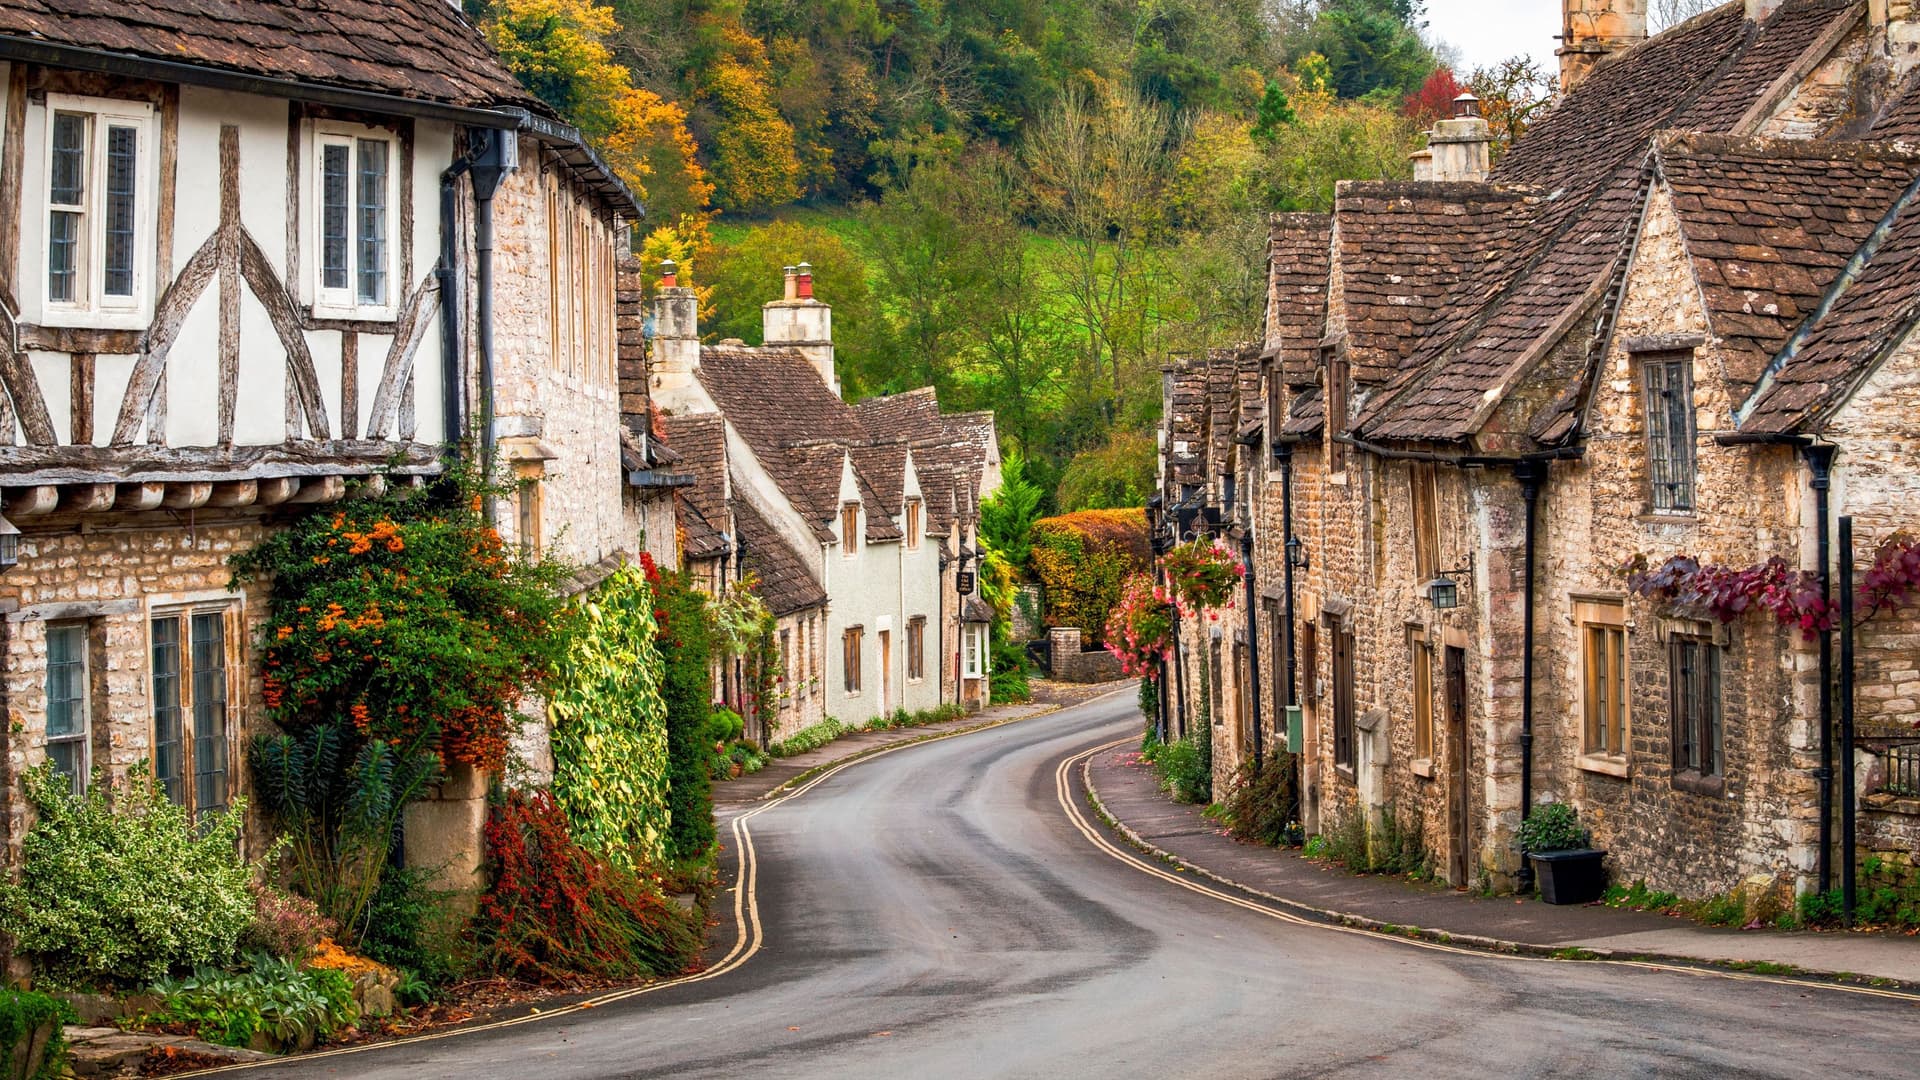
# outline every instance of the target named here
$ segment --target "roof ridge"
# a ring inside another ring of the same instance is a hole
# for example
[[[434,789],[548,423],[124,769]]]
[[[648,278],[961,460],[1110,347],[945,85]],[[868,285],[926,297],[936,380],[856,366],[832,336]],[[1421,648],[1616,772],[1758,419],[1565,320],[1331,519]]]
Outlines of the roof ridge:
[[[1719,134],[1677,129],[1661,129],[1653,134],[1653,154],[1658,155],[1673,153],[1702,157],[1758,157],[1764,160],[1860,160],[1920,162],[1920,146],[1900,142],[1838,139],[1801,139],[1773,136]]]

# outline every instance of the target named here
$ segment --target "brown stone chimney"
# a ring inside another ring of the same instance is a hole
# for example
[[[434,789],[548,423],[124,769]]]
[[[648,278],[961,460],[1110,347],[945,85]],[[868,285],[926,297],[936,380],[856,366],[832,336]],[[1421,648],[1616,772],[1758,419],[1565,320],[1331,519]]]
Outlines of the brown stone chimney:
[[[1563,93],[1575,87],[1604,56],[1647,39],[1647,0],[1563,0],[1563,31],[1560,48],[1555,51],[1560,60],[1560,87]]]
[[[1897,79],[1920,64],[1920,4],[1912,0],[1868,0],[1868,16],[1872,44],[1884,51],[1891,63],[1893,77]]]
[[[1470,93],[1463,93],[1453,101],[1453,116],[1438,121],[1428,133],[1428,146],[1412,155],[1416,180],[1448,182],[1482,182],[1491,171],[1491,136],[1489,124],[1479,113],[1479,99]]]

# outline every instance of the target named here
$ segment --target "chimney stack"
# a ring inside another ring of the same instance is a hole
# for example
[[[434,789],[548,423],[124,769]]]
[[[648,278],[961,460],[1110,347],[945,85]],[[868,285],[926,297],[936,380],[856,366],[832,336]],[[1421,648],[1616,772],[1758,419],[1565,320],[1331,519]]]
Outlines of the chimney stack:
[[[1428,135],[1427,148],[1412,155],[1416,180],[1433,181],[1484,182],[1491,171],[1491,129],[1479,111],[1479,99],[1470,93],[1463,93],[1453,101],[1453,117],[1437,121]]]
[[[1647,15],[1646,0],[1563,0],[1563,25],[1562,46],[1555,51],[1560,60],[1560,88],[1563,93],[1577,85],[1605,55],[1644,41],[1647,37]]]
[[[1776,9],[1780,7],[1784,0],[1745,0],[1746,16],[1748,20],[1757,23],[1764,22]]]
[[[1892,65],[1892,79],[1898,80],[1920,63],[1920,8],[1911,0],[1870,0],[1867,6],[1871,47],[1882,49]]]
[[[763,304],[763,345],[794,348],[810,361],[826,385],[837,396],[840,392],[831,333],[831,307],[813,296],[812,266],[804,262],[785,269],[783,299]]]
[[[678,285],[676,264],[670,258],[660,264],[660,287],[653,301],[651,345],[651,383],[655,399],[671,407],[682,392],[695,385],[700,353],[697,297],[693,288]]]

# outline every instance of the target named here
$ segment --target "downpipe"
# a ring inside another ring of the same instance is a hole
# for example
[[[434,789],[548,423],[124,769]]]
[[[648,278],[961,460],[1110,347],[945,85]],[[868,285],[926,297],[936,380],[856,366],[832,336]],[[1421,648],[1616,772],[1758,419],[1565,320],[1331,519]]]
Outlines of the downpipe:
[[[1825,893],[1832,888],[1831,854],[1833,835],[1833,695],[1833,629],[1829,627],[1821,631],[1819,641],[1819,686],[1820,762],[1814,773],[1817,787],[1818,817],[1817,876],[1819,892]],[[1830,610],[1833,599],[1831,535],[1831,473],[1836,447],[1829,444],[1802,444],[1801,451],[1810,472],[1810,485],[1815,495],[1818,572],[1822,601]]]
[[[1840,618],[1840,705],[1839,732],[1842,877],[1841,884],[1843,922],[1849,926],[1853,923],[1856,901],[1856,830],[1857,801],[1855,777],[1854,727],[1855,695],[1855,640],[1853,519],[1849,514],[1838,517],[1839,564],[1841,573],[1839,600]]]
[[[1245,623],[1248,646],[1248,666],[1252,730],[1253,771],[1257,773],[1260,769],[1264,750],[1263,727],[1261,712],[1261,691],[1257,593],[1253,559],[1254,541],[1252,532],[1249,528],[1241,538],[1242,561],[1245,568],[1244,578],[1246,601]]]
[[[1525,508],[1522,681],[1520,746],[1521,752],[1521,822],[1525,822],[1529,816],[1533,800],[1533,743],[1535,620],[1536,578],[1537,569],[1536,546],[1537,513],[1539,493],[1548,468],[1544,460],[1524,460],[1514,466],[1514,476],[1521,482]],[[1533,887],[1533,873],[1531,863],[1522,852],[1517,879],[1518,892],[1526,892]]]

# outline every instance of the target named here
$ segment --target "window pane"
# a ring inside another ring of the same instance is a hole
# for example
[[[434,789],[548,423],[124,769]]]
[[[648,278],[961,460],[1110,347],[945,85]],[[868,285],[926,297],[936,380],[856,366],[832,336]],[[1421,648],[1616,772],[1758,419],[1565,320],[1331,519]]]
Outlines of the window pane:
[[[322,287],[328,289],[348,289],[349,147],[335,144],[323,147],[321,161],[321,255]]]
[[[192,655],[195,799],[196,810],[201,813],[224,809],[227,801],[227,676],[225,659],[224,620],[220,613],[194,614],[192,622]]]
[[[54,120],[49,197],[52,204],[63,206],[82,206],[85,193],[87,117],[83,114],[57,113]]]
[[[154,619],[151,630],[152,637],[155,735],[154,754],[155,774],[172,803],[183,804],[185,799],[181,717],[181,687],[180,620],[176,617]]]
[[[388,145],[384,140],[357,140],[356,151],[359,159],[358,184],[359,215],[358,301],[367,304],[385,304],[387,296],[387,205]]]
[[[84,703],[85,673],[85,632],[82,626],[51,627],[47,632],[48,656],[46,679],[47,713],[47,733],[51,737],[79,734],[85,729]]]
[[[107,136],[107,177],[105,219],[104,291],[107,296],[132,297],[134,290],[137,130],[126,126],[109,126]]]

